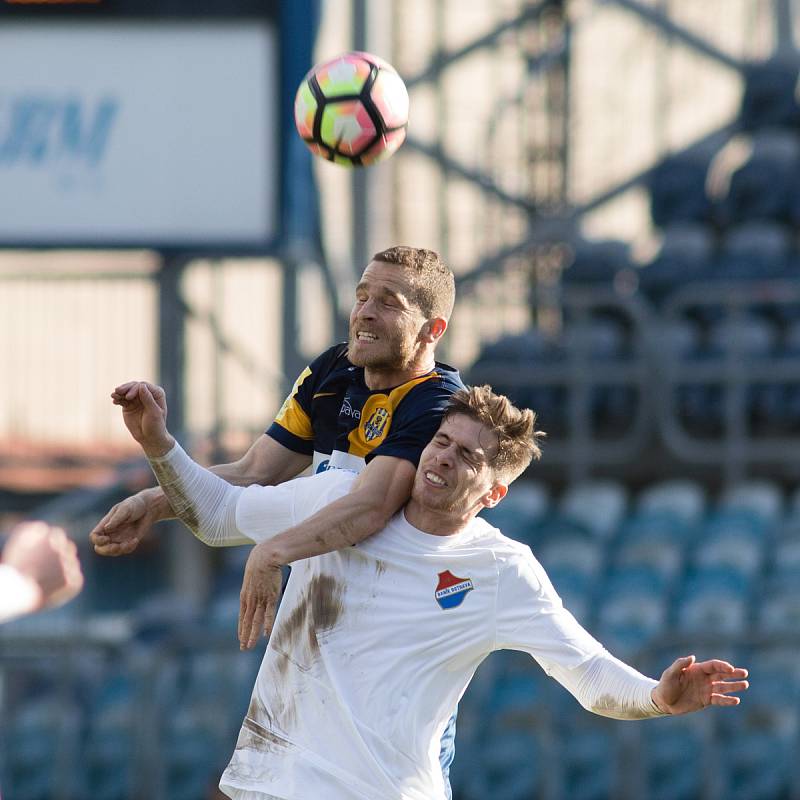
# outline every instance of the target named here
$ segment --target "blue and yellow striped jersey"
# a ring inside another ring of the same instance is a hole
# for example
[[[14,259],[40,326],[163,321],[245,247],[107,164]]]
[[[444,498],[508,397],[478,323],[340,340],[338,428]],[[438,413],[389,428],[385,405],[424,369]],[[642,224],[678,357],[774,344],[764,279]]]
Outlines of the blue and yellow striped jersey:
[[[405,458],[416,466],[422,451],[437,430],[448,398],[463,385],[457,369],[437,362],[432,372],[392,388],[371,390],[365,385],[363,368],[353,366],[347,359],[347,344],[339,344],[324,352],[302,372],[267,433],[282,445],[296,452],[313,455],[314,471],[333,467],[346,468],[358,471],[374,456],[383,455]]]

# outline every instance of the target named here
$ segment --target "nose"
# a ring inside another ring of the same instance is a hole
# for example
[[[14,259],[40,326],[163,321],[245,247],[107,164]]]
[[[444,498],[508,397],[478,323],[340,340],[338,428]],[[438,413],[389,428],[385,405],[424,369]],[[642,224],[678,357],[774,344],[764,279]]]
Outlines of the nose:
[[[454,450],[454,446],[452,443],[439,451],[435,459],[437,463],[450,468],[453,464]]]
[[[356,319],[373,319],[375,316],[375,299],[369,298],[363,303],[356,307],[354,315]]]

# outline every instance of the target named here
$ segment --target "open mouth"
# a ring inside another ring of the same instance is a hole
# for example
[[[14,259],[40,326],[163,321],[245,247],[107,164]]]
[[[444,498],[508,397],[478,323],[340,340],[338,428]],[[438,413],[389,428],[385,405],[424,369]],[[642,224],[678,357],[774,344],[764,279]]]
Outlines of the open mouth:
[[[423,476],[427,482],[437,488],[443,488],[447,486],[447,484],[445,480],[435,473],[427,469],[423,474]]]
[[[371,343],[377,341],[378,337],[374,334],[366,331],[356,331],[356,340],[361,343]]]

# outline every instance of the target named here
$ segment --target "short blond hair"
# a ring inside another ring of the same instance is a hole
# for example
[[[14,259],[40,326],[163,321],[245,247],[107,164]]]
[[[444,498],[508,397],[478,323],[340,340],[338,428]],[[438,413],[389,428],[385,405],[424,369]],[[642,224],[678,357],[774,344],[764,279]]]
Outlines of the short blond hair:
[[[396,265],[404,269],[412,278],[414,293],[412,299],[422,312],[426,319],[441,317],[449,321],[455,303],[455,280],[453,272],[447,266],[437,252],[432,250],[407,246],[395,246],[373,254],[372,261]]]
[[[465,414],[484,425],[498,437],[498,451],[490,463],[497,477],[503,484],[509,484],[523,473],[532,460],[541,458],[541,449],[538,442],[547,435],[542,431],[535,429],[536,415],[531,409],[519,409],[505,396],[494,393],[489,385],[465,387],[452,394],[445,411],[444,418],[457,414]]]

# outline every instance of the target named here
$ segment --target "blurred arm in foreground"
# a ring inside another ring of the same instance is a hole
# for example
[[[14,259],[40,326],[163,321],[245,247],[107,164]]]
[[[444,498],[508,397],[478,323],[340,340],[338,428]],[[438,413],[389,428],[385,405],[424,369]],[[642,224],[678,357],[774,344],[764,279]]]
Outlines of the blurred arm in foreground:
[[[83,585],[83,578],[75,544],[68,538],[62,529],[41,521],[32,521],[19,524],[12,532],[2,552],[0,563],[0,622],[4,622],[19,616],[66,603],[79,593]]]

